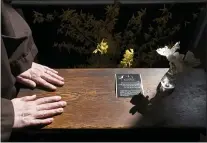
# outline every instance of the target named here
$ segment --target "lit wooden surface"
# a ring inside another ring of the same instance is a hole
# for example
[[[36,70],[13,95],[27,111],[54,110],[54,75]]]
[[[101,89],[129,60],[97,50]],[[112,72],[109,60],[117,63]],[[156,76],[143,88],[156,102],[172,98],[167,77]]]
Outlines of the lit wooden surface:
[[[115,73],[137,73],[141,74],[143,83],[144,93],[151,98],[155,95],[157,86],[162,76],[166,73],[168,69],[58,69],[59,74],[65,78],[65,86],[61,87],[55,92],[49,92],[41,90],[36,89],[32,91],[23,89],[18,96],[23,96],[35,94],[39,97],[54,95],[60,95],[68,104],[64,111],[62,115],[57,116],[52,124],[46,127],[51,129],[62,128],[127,128],[134,127],[134,123],[138,121],[143,116],[137,112],[137,113],[133,115],[129,113],[130,109],[134,106],[130,102],[131,98],[116,98],[115,93]]]
[[[141,114],[137,111],[133,116],[130,112],[133,106],[130,102],[131,98],[116,98],[115,93],[115,73],[137,73],[141,74],[143,84],[144,94],[149,96],[149,100],[155,96],[157,86],[161,79],[168,69],[59,69],[59,74],[65,78],[65,85],[61,87],[55,92],[49,92],[37,89],[33,90],[23,89],[18,96],[23,96],[35,94],[40,97],[55,95],[60,95],[68,104],[62,115],[56,116],[54,122],[45,128],[48,129],[91,129],[112,128],[116,129],[125,128],[138,127],[143,125],[151,127],[157,126],[162,127],[184,127],[203,128],[206,124],[206,73],[200,69],[196,69],[189,73],[180,75],[177,79],[177,83],[175,91],[169,96],[160,99],[155,102],[154,103],[151,111],[146,114]],[[138,106],[143,103],[138,102]]]

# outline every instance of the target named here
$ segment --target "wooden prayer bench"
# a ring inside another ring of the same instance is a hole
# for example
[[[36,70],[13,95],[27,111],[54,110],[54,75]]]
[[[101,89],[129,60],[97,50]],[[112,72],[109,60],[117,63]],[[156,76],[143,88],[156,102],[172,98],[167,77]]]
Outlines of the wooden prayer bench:
[[[53,123],[41,129],[27,129],[20,132],[14,132],[12,135],[12,141],[192,141],[196,141],[200,133],[205,132],[206,122],[206,73],[201,69],[196,69],[177,80],[176,88],[172,94],[168,96],[160,98],[155,96],[157,86],[163,76],[167,71],[167,68],[153,69],[120,69],[114,68],[116,69],[58,69],[59,74],[65,78],[65,84],[63,87],[59,87],[56,92],[50,92],[38,89],[33,90],[23,89],[20,92],[19,97],[35,94],[39,97],[42,97],[54,95],[59,95],[69,104],[65,108],[63,114],[56,116]],[[157,98],[148,111],[144,110],[146,104],[142,103],[144,97],[121,98],[117,98],[115,94],[115,73],[137,73],[141,74],[143,87],[145,96],[149,96],[149,99]],[[131,104],[132,99],[133,101],[136,105]]]

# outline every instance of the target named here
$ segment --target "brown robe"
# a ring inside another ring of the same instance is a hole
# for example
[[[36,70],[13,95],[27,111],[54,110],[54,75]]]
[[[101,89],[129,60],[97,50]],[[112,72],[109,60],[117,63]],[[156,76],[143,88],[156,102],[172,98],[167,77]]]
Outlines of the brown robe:
[[[1,20],[2,24],[1,45],[1,141],[8,141],[11,133],[14,121],[14,113],[13,106],[11,100],[17,96],[17,87],[15,86],[16,80],[16,76],[30,68],[33,61],[38,51],[35,45],[32,37],[32,33],[29,27],[25,21],[19,13],[13,9],[9,3],[5,1],[1,1],[2,5],[2,9]]]

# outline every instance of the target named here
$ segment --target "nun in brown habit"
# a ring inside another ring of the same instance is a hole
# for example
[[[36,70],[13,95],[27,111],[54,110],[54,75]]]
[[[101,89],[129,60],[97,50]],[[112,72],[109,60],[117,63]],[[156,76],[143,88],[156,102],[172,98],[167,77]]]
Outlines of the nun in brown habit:
[[[57,71],[54,70],[42,65],[33,62],[34,59],[38,52],[33,40],[31,31],[29,27],[21,15],[13,8],[11,6],[7,0],[0,1],[2,5],[1,16],[2,27],[1,40],[1,141],[8,141],[11,133],[13,129],[20,129],[24,127],[39,125],[43,125],[50,124],[53,120],[52,116],[59,114],[63,112],[63,108],[66,106],[66,102],[62,101],[60,96],[55,96],[47,97],[36,99],[36,95],[30,95],[21,98],[17,98],[18,90],[15,83],[20,83],[26,85],[26,86],[35,88],[37,84],[54,90],[57,88],[53,85],[58,85],[62,86],[64,83],[64,79],[58,75]]]

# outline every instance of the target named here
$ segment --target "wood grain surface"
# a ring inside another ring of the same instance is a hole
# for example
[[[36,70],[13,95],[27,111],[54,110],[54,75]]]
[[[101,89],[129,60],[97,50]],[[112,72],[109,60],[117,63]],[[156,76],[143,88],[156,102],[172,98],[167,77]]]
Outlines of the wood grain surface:
[[[157,86],[162,76],[166,73],[168,69],[58,69],[59,74],[65,78],[65,86],[58,88],[56,92],[50,92],[42,90],[37,89],[33,90],[24,89],[20,91],[19,97],[24,96],[35,94],[39,97],[49,96],[54,95],[58,95],[62,96],[62,99],[67,102],[67,107],[65,107],[63,114],[56,116],[54,122],[46,127],[44,128],[54,128],[52,129],[61,128],[129,128],[134,126],[134,122],[137,122],[142,116],[141,114],[137,113],[133,115],[129,112],[133,106],[130,102],[131,98],[117,98],[115,95],[115,73],[136,73],[141,74],[143,84],[144,94],[149,96],[151,98],[155,95]]]

